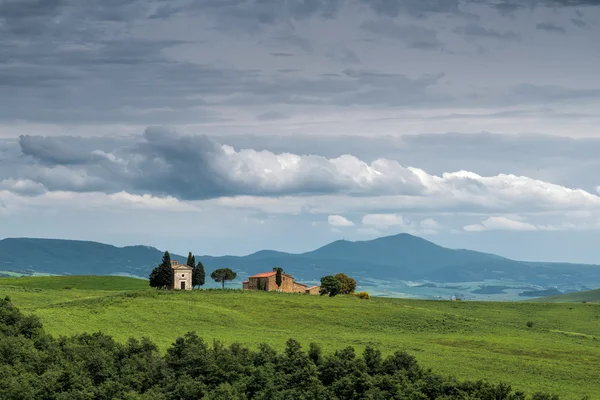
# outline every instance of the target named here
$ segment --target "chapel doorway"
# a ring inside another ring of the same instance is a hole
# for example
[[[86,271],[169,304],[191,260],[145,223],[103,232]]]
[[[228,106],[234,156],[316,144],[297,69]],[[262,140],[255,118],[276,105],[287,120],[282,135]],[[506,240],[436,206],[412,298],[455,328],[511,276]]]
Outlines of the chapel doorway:
[[[185,281],[181,281],[181,290],[185,290]]]

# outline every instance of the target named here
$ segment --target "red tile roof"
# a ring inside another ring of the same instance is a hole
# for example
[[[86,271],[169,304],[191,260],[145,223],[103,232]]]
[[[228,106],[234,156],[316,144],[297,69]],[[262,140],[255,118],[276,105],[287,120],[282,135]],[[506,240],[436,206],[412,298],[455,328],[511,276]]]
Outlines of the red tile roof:
[[[264,278],[274,276],[276,275],[276,272],[264,272],[266,273],[261,273],[248,277],[251,278]]]

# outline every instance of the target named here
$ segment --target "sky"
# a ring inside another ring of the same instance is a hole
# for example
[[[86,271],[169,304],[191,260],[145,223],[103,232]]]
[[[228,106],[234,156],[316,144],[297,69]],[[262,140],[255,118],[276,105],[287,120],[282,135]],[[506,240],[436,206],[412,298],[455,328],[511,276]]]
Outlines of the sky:
[[[301,253],[338,239],[363,240],[407,232],[448,247],[473,249],[524,260],[600,263],[600,77],[600,0],[133,0],[0,0],[0,237],[37,237],[91,240],[122,246],[144,244],[181,254],[244,255],[264,248]]]

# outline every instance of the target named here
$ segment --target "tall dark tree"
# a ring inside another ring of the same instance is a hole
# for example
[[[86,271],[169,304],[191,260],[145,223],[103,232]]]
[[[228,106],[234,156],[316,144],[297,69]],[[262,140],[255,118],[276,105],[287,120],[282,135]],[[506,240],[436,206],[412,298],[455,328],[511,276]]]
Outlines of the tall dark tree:
[[[204,285],[205,283],[206,274],[205,273],[205,269],[201,261],[199,260],[197,264],[194,268],[192,274],[192,286],[197,286],[199,287]]]
[[[282,283],[282,276],[283,270],[281,267],[277,267],[276,269],[275,267],[276,275],[276,284],[279,289]]]
[[[221,282],[222,284],[222,288],[224,289],[225,282],[234,280],[237,276],[237,274],[229,268],[223,268],[215,270],[211,274],[211,278],[215,280],[217,282]]]
[[[323,295],[327,294],[331,297],[336,296],[340,291],[341,287],[341,283],[333,276],[329,275],[321,278],[321,285],[320,294]]]
[[[186,265],[192,268],[194,268],[196,264],[195,263],[195,256],[190,252],[189,252]]]
[[[339,273],[335,275],[335,278],[339,281],[341,285],[339,294],[350,294],[354,292],[356,288],[356,280],[350,277],[343,273]]]
[[[161,264],[154,269],[151,273],[149,277],[149,285],[156,288],[161,289],[170,287],[173,283],[173,271],[172,269],[170,255],[168,251],[165,251]]]

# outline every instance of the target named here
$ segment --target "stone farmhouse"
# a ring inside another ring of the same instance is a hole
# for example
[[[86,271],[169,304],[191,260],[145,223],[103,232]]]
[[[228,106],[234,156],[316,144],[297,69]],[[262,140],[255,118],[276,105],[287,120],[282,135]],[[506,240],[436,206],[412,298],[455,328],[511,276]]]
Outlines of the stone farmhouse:
[[[171,260],[171,266],[173,273],[173,286],[169,287],[169,289],[173,290],[192,290],[192,275],[193,269],[187,265],[182,264],[178,264],[178,260]]]
[[[280,289],[277,287],[276,280],[276,272],[274,268],[274,271],[261,273],[249,277],[247,281],[242,282],[243,290],[253,290],[276,291],[290,293],[319,294],[320,286],[308,286],[301,283],[295,282],[293,276],[286,273],[282,273],[282,281]]]

